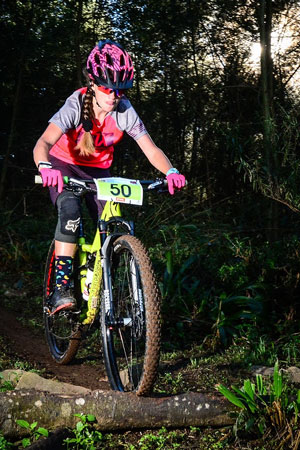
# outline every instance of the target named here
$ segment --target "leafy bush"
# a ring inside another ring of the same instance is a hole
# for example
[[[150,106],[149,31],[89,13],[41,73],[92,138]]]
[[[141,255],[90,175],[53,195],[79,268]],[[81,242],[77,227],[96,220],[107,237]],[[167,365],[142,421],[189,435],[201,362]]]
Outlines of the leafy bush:
[[[300,440],[300,431],[298,426],[300,406],[300,390],[294,392],[284,383],[282,374],[279,370],[278,361],[274,365],[273,383],[265,383],[263,379],[262,375],[256,375],[256,383],[252,383],[249,379],[245,380],[242,389],[232,386],[233,392],[220,384],[216,387],[228,400],[240,409],[236,414],[236,420],[233,430],[234,436],[237,438],[255,437],[274,438],[274,443],[281,444],[283,441],[286,445],[290,444],[289,448],[299,448],[292,445]]]
[[[94,429],[94,423],[96,420],[95,416],[91,414],[83,415],[85,414],[75,414],[74,416],[80,419],[77,423],[75,429],[71,430],[75,436],[72,438],[67,438],[63,441],[67,444],[67,449],[88,450],[95,450],[97,447],[93,444],[96,444],[102,441],[103,437],[102,433]]]
[[[248,237],[234,236],[227,232],[212,236],[200,226],[165,226],[160,229],[166,244],[158,243],[149,249],[159,280],[159,284],[163,300],[163,317],[173,340],[176,335],[181,340],[200,339],[210,333],[223,345],[228,345],[234,336],[238,336],[247,324],[257,326],[263,323],[266,327],[275,325],[265,318],[273,316],[275,321],[290,308],[297,304],[299,294],[300,264],[300,242],[295,235],[277,242],[265,242],[260,236]]]
[[[10,380],[5,380],[2,374],[0,374],[0,392],[5,392],[10,390],[14,390],[14,386]]]
[[[179,434],[175,431],[168,431],[164,426],[156,433],[148,433],[143,436],[139,441],[139,446],[140,450],[162,450],[166,448],[179,449],[184,439],[184,434],[179,432]]]
[[[29,437],[24,438],[22,441],[22,447],[24,448],[28,447],[35,441],[42,437],[48,437],[48,430],[42,427],[37,427],[38,423],[36,421],[30,424],[28,421],[22,419],[20,420],[16,420],[16,423],[21,427],[26,429],[29,435]]]
[[[14,446],[13,444],[7,441],[1,432],[0,430],[0,450],[9,450],[13,448]]]

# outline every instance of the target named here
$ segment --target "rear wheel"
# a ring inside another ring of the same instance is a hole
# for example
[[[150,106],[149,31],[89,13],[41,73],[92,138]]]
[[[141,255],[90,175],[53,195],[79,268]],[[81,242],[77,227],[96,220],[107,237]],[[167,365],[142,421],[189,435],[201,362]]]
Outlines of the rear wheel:
[[[80,344],[81,338],[81,332],[78,314],[80,313],[66,311],[62,311],[50,316],[48,305],[48,301],[55,287],[55,244],[53,240],[50,246],[47,258],[44,278],[43,301],[43,313],[46,339],[49,347],[50,352],[55,361],[60,364],[67,364],[74,358]],[[74,273],[76,273],[77,258],[74,258]],[[75,279],[74,283],[76,288]]]
[[[151,391],[156,377],[159,362],[160,346],[160,331],[161,327],[160,312],[160,296],[151,263],[145,248],[138,239],[130,235],[124,235],[114,240],[111,257],[111,273],[114,313],[114,317],[110,316],[105,305],[105,295],[101,304],[101,325],[104,360],[108,376],[112,389],[122,391],[135,391],[139,395],[146,395]]]

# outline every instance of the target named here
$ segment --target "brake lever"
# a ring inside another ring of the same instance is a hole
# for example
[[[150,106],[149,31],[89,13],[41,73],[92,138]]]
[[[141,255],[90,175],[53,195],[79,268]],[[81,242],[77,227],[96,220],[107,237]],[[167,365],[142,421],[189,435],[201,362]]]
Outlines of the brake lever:
[[[158,192],[164,192],[163,188],[167,186],[167,184],[166,180],[162,179],[158,179],[158,180],[148,186],[147,190],[151,190],[155,189],[159,186],[161,186],[161,189],[157,189]]]

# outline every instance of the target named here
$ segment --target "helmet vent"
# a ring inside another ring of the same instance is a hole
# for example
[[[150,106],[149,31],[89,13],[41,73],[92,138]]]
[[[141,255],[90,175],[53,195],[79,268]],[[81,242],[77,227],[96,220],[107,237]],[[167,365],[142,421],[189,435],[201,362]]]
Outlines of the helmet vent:
[[[109,68],[107,68],[107,73],[109,78],[111,82],[112,82],[116,81],[114,79],[114,71]]]
[[[113,61],[111,57],[107,52],[106,55],[106,60],[107,64],[113,66]]]

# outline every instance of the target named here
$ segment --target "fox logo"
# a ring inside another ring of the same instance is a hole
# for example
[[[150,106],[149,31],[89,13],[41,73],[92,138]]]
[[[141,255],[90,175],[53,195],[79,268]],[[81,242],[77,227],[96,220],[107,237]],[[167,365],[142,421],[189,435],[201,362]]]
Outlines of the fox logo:
[[[79,225],[80,221],[80,216],[78,219],[74,220],[68,220],[67,225],[66,223],[65,229],[68,230],[73,231],[71,232],[75,233]]]

